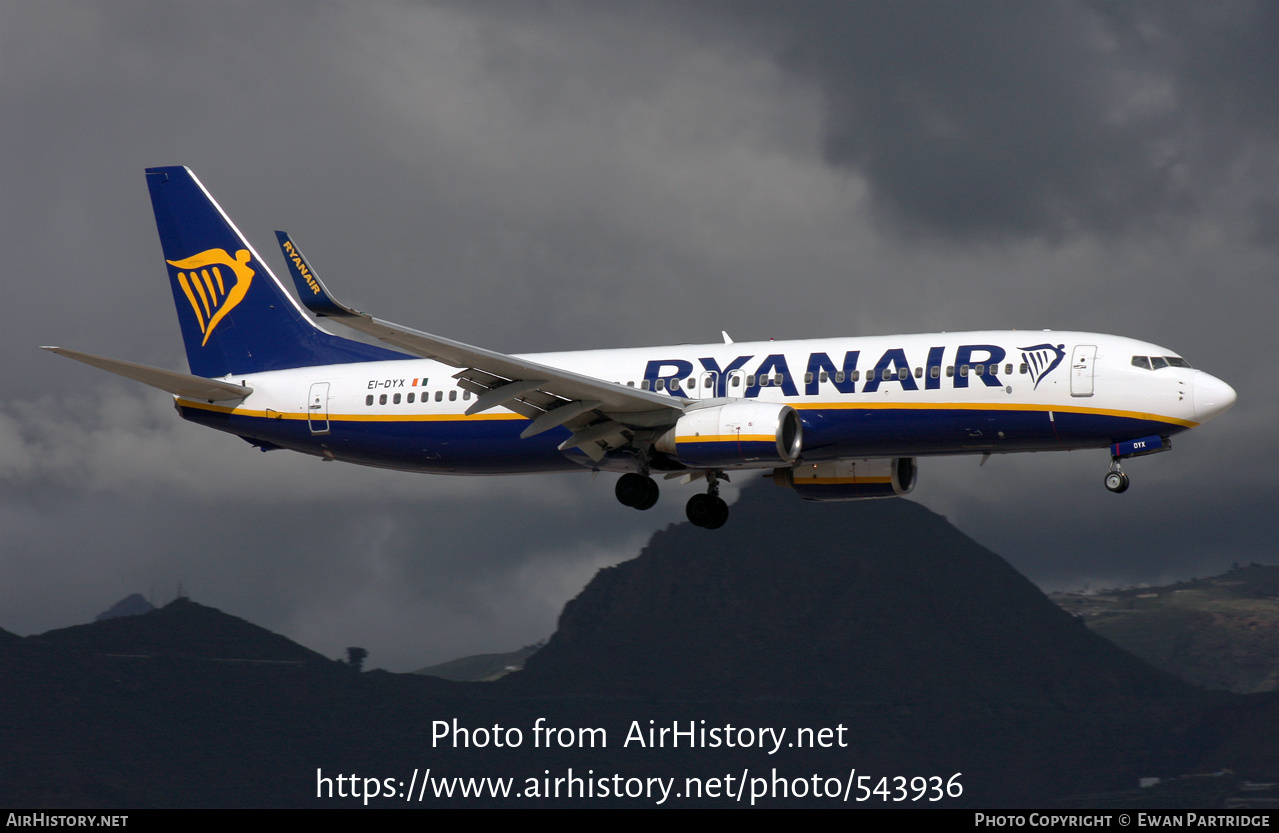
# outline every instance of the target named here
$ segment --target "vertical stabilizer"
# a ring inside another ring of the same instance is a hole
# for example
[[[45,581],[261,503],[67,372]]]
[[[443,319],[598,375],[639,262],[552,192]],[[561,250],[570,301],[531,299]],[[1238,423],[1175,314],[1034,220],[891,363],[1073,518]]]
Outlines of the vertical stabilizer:
[[[406,358],[403,354],[338,337],[321,329],[307,317],[223,211],[187,167],[147,168],[147,180],[191,372],[203,378],[308,366]]]

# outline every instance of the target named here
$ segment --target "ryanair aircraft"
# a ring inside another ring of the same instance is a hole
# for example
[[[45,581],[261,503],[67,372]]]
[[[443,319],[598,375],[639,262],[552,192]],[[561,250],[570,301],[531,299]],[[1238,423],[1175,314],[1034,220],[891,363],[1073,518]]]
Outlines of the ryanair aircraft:
[[[851,500],[905,495],[914,488],[917,457],[1109,448],[1105,488],[1122,493],[1130,484],[1120,460],[1168,450],[1171,436],[1225,412],[1237,399],[1233,388],[1162,347],[1128,338],[1082,332],[996,331],[803,340],[712,344],[511,356],[395,325],[350,308],[333,298],[287,233],[276,234],[304,308],[380,340],[387,348],[335,336],[314,323],[191,172],[182,166],[147,169],[147,179],[191,371],[182,373],[51,347],[46,349],[171,393],[182,418],[239,436],[262,450],[288,449],[332,460],[430,473],[483,475],[580,470],[620,472],[615,495],[624,505],[647,510],[659,500],[658,476],[706,483],[687,503],[687,518],[699,527],[719,528],[729,515],[717,485],[734,471],[771,470],[773,480],[809,500]]]

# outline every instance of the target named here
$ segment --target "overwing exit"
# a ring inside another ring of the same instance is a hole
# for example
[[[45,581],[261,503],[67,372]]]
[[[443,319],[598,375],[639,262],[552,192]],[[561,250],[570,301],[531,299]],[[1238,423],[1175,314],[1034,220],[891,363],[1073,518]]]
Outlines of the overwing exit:
[[[182,166],[147,169],[147,180],[191,372],[186,374],[49,346],[51,351],[167,391],[184,419],[239,436],[262,450],[288,449],[328,459],[428,473],[486,475],[579,470],[618,472],[615,494],[622,504],[645,510],[659,501],[658,477],[706,484],[686,505],[691,523],[717,529],[729,516],[718,485],[736,471],[763,470],[807,500],[849,500],[901,496],[913,490],[919,457],[1106,448],[1111,458],[1104,485],[1115,493],[1129,488],[1121,460],[1170,449],[1172,436],[1225,412],[1237,398],[1228,384],[1191,366],[1174,351],[1134,339],[1093,333],[1019,330],[823,339],[707,344],[527,355],[502,354],[381,320],[336,300],[287,233],[276,235],[302,305],[295,300],[192,173]],[[333,335],[310,316],[337,322],[385,343],[380,347]]]

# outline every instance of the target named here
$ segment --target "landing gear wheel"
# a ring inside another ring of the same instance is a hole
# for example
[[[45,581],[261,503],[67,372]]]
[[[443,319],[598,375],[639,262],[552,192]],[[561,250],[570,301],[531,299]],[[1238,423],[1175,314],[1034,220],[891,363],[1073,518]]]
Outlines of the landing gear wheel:
[[[634,473],[626,473],[621,476],[617,482],[614,493],[621,504],[640,510],[646,510],[655,505],[661,493],[656,482],[650,477]]]
[[[1120,471],[1110,471],[1105,477],[1104,482],[1107,489],[1114,493],[1121,493],[1127,490],[1129,486],[1129,479],[1127,475]]]
[[[690,522],[696,526],[708,529],[716,529],[721,527],[727,522],[729,511],[727,504],[716,495],[706,494],[698,494],[691,497],[686,506],[686,513]]]
[[[638,510],[647,510],[653,507],[658,501],[660,495],[660,491],[656,482],[650,477],[645,477],[647,492],[644,498],[632,507]]]

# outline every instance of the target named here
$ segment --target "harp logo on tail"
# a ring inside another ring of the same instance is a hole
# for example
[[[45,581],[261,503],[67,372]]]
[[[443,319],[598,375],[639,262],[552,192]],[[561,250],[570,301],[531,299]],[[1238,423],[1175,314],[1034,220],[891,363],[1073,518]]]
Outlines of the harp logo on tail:
[[[176,274],[178,283],[190,304],[204,337],[202,346],[206,345],[215,327],[246,295],[255,272],[248,264],[252,256],[248,249],[239,249],[233,258],[226,250],[218,248],[205,251],[184,259],[166,261],[178,270]]]
[[[1028,347],[1017,348],[1022,351],[1022,359],[1026,364],[1035,383],[1034,387],[1037,389],[1039,383],[1061,363],[1065,355],[1064,344],[1054,345],[1045,343]]]

